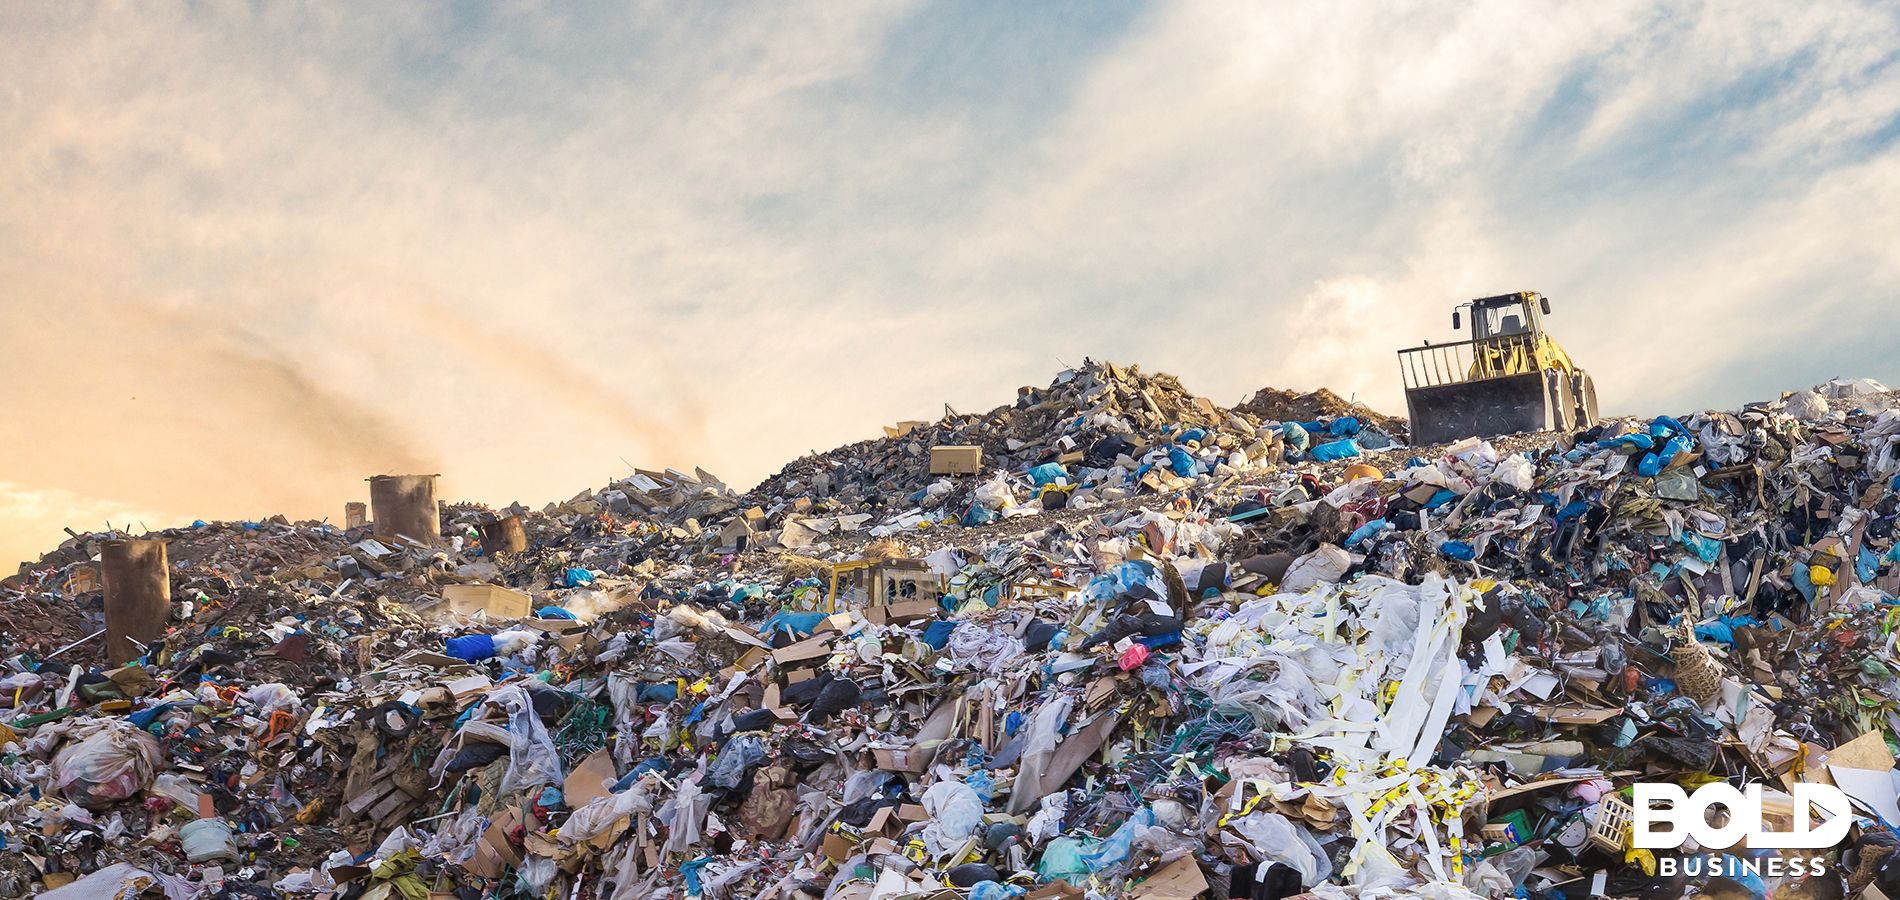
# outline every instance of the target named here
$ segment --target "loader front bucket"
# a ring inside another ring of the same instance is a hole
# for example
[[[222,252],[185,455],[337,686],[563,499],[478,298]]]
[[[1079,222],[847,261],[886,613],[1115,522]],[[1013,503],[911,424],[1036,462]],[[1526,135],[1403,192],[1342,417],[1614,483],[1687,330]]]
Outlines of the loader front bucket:
[[[1530,373],[1410,389],[1406,393],[1412,440],[1415,445],[1446,443],[1469,437],[1570,428],[1572,402],[1567,378],[1558,373],[1534,372]]]

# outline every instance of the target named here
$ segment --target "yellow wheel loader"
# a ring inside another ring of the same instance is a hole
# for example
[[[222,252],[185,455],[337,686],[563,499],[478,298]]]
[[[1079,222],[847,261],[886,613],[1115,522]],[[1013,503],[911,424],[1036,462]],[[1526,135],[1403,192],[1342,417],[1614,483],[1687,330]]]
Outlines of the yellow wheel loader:
[[[1425,345],[1398,352],[1405,389],[1412,442],[1419,445],[1452,442],[1465,437],[1590,427],[1599,420],[1592,378],[1575,364],[1543,327],[1542,317],[1551,313],[1549,299],[1531,291],[1475,299],[1453,309],[1452,326],[1458,331],[1467,312],[1472,336],[1467,341]]]

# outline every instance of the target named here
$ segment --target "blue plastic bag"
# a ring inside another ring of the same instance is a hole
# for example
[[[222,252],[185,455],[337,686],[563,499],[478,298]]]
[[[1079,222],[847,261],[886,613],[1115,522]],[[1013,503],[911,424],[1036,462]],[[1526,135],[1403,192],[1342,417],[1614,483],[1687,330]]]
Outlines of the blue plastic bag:
[[[1439,549],[1442,554],[1450,558],[1465,561],[1475,560],[1475,549],[1471,544],[1461,541],[1446,541],[1440,545]]]
[[[592,584],[595,580],[595,576],[587,569],[575,567],[570,567],[565,570],[563,582],[567,587],[575,587]]]
[[[577,616],[564,608],[557,606],[549,605],[536,610],[536,617],[543,619],[577,620]]]
[[[1055,483],[1058,479],[1067,480],[1069,474],[1061,464],[1052,462],[1042,464],[1029,469],[1029,474],[1035,486],[1040,487]]]
[[[445,639],[445,654],[468,662],[476,662],[493,657],[496,653],[493,638],[484,634],[475,634]]]
[[[759,628],[761,634],[769,635],[777,631],[783,631],[800,638],[809,637],[826,618],[826,614],[819,612],[804,612],[788,610],[780,610],[764,621]]]
[[[1665,468],[1680,454],[1693,451],[1693,441],[1687,437],[1679,435],[1670,439],[1658,449],[1643,456],[1638,465],[1638,474],[1645,477],[1652,477],[1658,474]]]
[[[1378,518],[1369,521],[1354,531],[1346,540],[1344,546],[1348,548],[1354,547],[1377,534],[1388,522],[1383,518]]]
[[[941,651],[946,646],[951,635],[956,629],[959,623],[954,621],[946,620],[933,620],[925,628],[921,637],[922,642],[936,651]]]
[[[1598,449],[1607,449],[1611,448],[1649,450],[1655,446],[1655,441],[1650,435],[1643,433],[1630,433],[1615,438],[1597,441],[1595,445]]]
[[[1126,860],[1131,853],[1133,841],[1138,834],[1154,824],[1155,818],[1151,809],[1144,807],[1123,822],[1094,852],[1085,853],[1080,856],[1090,869],[1097,870],[1114,866]]]
[[[1291,422],[1284,422],[1281,427],[1284,442],[1289,453],[1295,457],[1305,453],[1310,444],[1310,436],[1307,430],[1298,424]]]
[[[1679,540],[1704,562],[1713,563],[1720,554],[1722,547],[1721,542],[1694,532],[1685,530]]]
[[[1193,477],[1197,472],[1198,465],[1194,457],[1181,447],[1177,446],[1169,448],[1170,469],[1179,477]]]
[[[703,886],[700,873],[703,868],[713,862],[715,858],[711,856],[705,856],[681,863],[679,869],[685,883],[686,891],[689,896],[697,896],[703,893]]]
[[[1360,455],[1360,450],[1355,439],[1347,438],[1316,446],[1311,451],[1311,456],[1314,460],[1324,462],[1356,457]]]

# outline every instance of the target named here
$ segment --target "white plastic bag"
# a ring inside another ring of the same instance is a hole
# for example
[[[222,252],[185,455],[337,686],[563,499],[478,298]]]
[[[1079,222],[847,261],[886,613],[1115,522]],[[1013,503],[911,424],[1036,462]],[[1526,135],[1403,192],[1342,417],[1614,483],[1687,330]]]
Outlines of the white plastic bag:
[[[1342,548],[1332,544],[1322,544],[1320,547],[1296,559],[1289,567],[1280,587],[1282,591],[1295,592],[1305,591],[1319,584],[1337,582],[1351,565],[1351,555]]]
[[[926,848],[933,858],[940,859],[955,851],[972,836],[981,824],[984,812],[982,802],[974,789],[959,781],[940,781],[926,790],[922,798],[922,806],[931,818],[922,831]]]
[[[55,757],[56,785],[66,798],[83,807],[100,809],[133,796],[151,784],[161,757],[160,746],[155,738],[122,720],[104,719],[76,727],[68,735],[79,739],[64,746]]]
[[[1535,476],[1534,468],[1530,460],[1522,454],[1511,454],[1498,462],[1492,473],[1493,480],[1509,486],[1519,491],[1528,491],[1532,488]]]

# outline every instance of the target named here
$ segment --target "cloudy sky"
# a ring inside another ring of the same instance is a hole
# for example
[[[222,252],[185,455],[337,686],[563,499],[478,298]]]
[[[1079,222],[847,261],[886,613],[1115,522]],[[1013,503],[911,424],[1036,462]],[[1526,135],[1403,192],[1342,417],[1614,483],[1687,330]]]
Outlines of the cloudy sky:
[[[1884,2],[1576,3],[856,3],[525,4],[5,3],[0,13],[0,561],[33,557],[75,529],[284,514],[337,519],[371,473],[439,471],[449,497],[541,504],[643,466],[701,466],[745,486],[797,454],[871,436],[881,423],[994,405],[1087,355],[1176,372],[1196,391],[1232,403],[1260,385],[1330,388],[1402,410],[1393,349],[1449,334],[1448,306],[1476,295],[1535,288],[1554,298],[1553,330],[1595,375],[1607,412],[1654,412],[1737,404],[1841,374],[1900,380],[1900,7]]]

